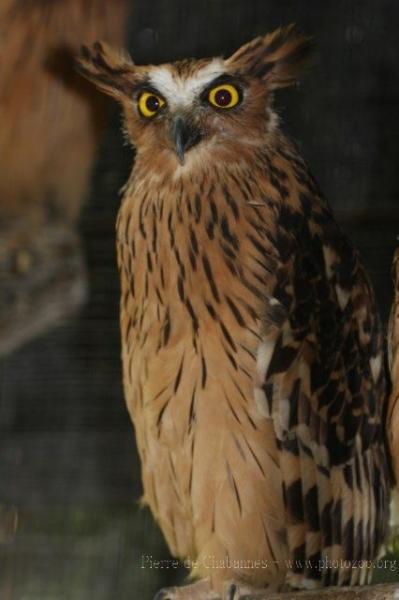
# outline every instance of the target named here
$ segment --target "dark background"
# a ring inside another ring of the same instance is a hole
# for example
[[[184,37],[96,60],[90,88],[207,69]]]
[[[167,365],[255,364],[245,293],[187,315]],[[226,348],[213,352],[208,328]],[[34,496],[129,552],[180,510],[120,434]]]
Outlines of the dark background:
[[[114,225],[119,203],[119,190],[128,175],[133,156],[119,132],[119,115],[116,111],[100,146],[89,197],[80,222],[89,272],[90,299],[79,315],[0,362],[0,502],[18,507],[19,523],[15,539],[0,546],[0,599],[59,600],[150,598],[158,587],[182,578],[182,573],[141,568],[141,554],[167,559],[168,554],[148,511],[139,509],[137,502],[141,492],[140,476],[132,430],[124,404],[121,382],[120,351],[118,324],[118,280],[115,266]],[[304,33],[314,36],[317,49],[314,64],[299,87],[281,92],[275,100],[285,129],[296,140],[345,230],[360,248],[376,290],[382,316],[386,321],[391,295],[390,265],[399,227],[397,176],[399,161],[399,83],[397,28],[399,16],[399,3],[395,0],[244,0],[134,0],[129,23],[129,44],[134,61],[140,63],[163,62],[186,56],[228,55],[243,43],[280,25],[295,22]]]

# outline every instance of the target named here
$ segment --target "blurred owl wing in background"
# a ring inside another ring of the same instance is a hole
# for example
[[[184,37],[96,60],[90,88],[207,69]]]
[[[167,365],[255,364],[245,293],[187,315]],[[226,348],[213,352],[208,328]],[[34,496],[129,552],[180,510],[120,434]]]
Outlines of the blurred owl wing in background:
[[[114,44],[123,44],[128,0],[115,0],[112,4],[104,0],[66,0],[55,2],[22,2],[18,0],[4,0],[0,6],[0,33],[3,55],[7,58],[0,63],[0,153],[2,160],[0,171],[0,213],[2,217],[21,216],[35,212],[37,222],[49,216],[68,222],[76,220],[88,184],[89,170],[99,136],[107,117],[107,102],[78,76],[73,67],[73,56],[82,43],[92,43],[100,37]]]

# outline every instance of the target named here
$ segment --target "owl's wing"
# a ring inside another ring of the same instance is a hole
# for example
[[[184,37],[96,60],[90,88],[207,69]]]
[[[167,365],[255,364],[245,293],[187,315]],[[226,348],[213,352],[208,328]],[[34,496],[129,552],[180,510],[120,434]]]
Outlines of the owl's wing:
[[[389,362],[392,385],[392,390],[390,395],[387,418],[387,431],[395,478],[397,483],[399,480],[399,248],[395,253],[393,265],[394,295],[389,324],[388,339],[388,346]]]
[[[292,561],[290,577],[293,585],[309,580],[322,580],[326,584],[362,582],[361,570],[335,569],[325,560],[374,558],[384,535],[386,526],[388,473],[383,439],[382,416],[385,390],[381,333],[372,291],[357,254],[331,217],[328,208],[302,215],[286,208],[281,216],[275,246],[281,248],[274,289],[268,300],[262,340],[258,350],[256,400],[259,409],[273,420],[280,452],[284,499],[286,508],[288,545]]]

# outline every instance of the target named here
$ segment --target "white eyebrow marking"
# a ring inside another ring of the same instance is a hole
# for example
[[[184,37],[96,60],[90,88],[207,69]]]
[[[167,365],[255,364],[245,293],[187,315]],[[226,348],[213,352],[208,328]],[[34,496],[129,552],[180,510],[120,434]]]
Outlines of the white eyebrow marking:
[[[207,84],[225,72],[225,65],[223,60],[219,58],[215,58],[208,64],[200,69],[192,77],[184,78],[180,77],[166,66],[157,66],[153,68],[150,78],[150,82],[164,97],[170,106],[174,107],[179,106],[189,106]]]

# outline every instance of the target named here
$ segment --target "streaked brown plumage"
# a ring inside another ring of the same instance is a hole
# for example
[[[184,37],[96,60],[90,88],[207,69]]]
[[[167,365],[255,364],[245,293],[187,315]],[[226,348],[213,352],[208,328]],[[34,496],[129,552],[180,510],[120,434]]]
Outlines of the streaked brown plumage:
[[[126,128],[138,152],[132,174],[126,187],[117,225],[118,260],[121,278],[121,329],[126,401],[135,427],[142,468],[144,497],[159,522],[173,555],[195,559],[194,575],[207,578],[197,596],[211,598],[230,580],[244,589],[287,584],[297,587],[365,583],[368,569],[353,568],[352,560],[375,558],[385,534],[388,512],[389,478],[382,423],[385,383],[380,326],[371,289],[358,255],[336,224],[304,161],[279,129],[272,107],[272,91],[295,82],[309,52],[310,42],[289,27],[249,43],[229,58],[185,61],[161,66],[139,67],[100,44],[84,52],[79,66],[85,75],[120,100],[125,110]],[[211,101],[221,86],[218,108]],[[175,590],[161,597],[183,597]],[[267,561],[267,568],[257,567],[255,561]],[[232,98],[237,102],[230,108],[223,108]],[[335,567],[341,559],[351,562]]]

